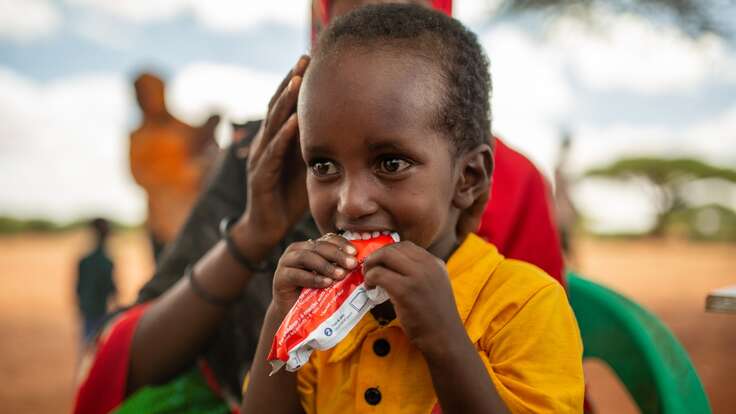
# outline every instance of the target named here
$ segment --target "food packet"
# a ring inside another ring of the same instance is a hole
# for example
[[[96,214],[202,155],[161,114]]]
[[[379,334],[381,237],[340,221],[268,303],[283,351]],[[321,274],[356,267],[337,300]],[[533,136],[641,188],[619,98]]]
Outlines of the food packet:
[[[369,290],[365,287],[362,265],[366,257],[379,248],[398,241],[398,234],[384,232],[379,234],[373,233],[370,238],[349,240],[357,250],[356,257],[359,263],[346,277],[333,283],[328,288],[304,288],[294,305],[285,317],[274,338],[270,352],[267,358],[272,367],[271,375],[286,365],[286,370],[292,372],[297,370],[307,362],[313,350],[324,350],[336,346],[357,324],[364,315],[375,306],[386,301],[389,296],[380,286]]]

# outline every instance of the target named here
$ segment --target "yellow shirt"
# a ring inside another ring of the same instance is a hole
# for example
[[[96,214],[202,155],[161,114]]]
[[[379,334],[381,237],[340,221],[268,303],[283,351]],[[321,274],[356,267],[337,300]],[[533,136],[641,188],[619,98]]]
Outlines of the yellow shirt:
[[[562,287],[553,279],[531,264],[506,259],[497,252],[496,248],[474,235],[470,235],[449,260],[447,267],[459,313],[471,341],[475,346],[500,396],[512,413],[582,413],[584,385],[582,365],[582,345],[577,324]],[[297,372],[298,392],[305,413],[430,413],[438,402],[426,363],[421,352],[410,343],[397,319],[382,327],[368,313],[337,347],[324,351],[315,351],[306,365]]]

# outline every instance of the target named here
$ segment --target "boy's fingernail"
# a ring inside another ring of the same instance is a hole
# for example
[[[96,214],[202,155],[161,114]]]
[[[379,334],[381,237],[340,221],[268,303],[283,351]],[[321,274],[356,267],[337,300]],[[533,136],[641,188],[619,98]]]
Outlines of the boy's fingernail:
[[[351,257],[350,257],[345,260],[345,261],[348,268],[352,268],[356,266],[357,264],[357,260]]]
[[[343,275],[345,274],[345,270],[341,268],[337,267],[339,268],[335,268],[334,273],[338,277]]]
[[[292,91],[294,87],[295,82],[294,77],[292,77],[289,82],[287,86],[287,90],[289,91]]]
[[[353,255],[357,253],[357,250],[352,245],[348,245],[345,249],[346,253]]]

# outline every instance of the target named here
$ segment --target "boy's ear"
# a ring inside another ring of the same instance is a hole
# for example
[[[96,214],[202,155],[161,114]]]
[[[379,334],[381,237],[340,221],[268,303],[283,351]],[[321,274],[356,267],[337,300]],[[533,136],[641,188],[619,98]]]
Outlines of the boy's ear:
[[[453,205],[461,211],[465,211],[474,206],[479,199],[483,199],[483,208],[488,198],[492,178],[493,158],[491,147],[487,144],[483,144],[464,154],[459,161],[460,173],[456,187],[453,201]]]

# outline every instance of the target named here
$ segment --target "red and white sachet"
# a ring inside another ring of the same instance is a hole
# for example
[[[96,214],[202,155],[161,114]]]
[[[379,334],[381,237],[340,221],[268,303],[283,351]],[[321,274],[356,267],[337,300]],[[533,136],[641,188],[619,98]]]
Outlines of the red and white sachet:
[[[307,362],[313,350],[325,350],[336,346],[357,324],[366,313],[375,306],[388,300],[388,296],[382,288],[367,289],[364,284],[364,276],[362,272],[362,264],[367,256],[379,248],[398,241],[398,236],[394,233],[390,235],[384,234],[368,239],[358,239],[350,241],[357,250],[356,258],[360,264],[344,278],[325,288],[304,288],[296,302],[283,321],[274,338],[271,350],[267,358],[272,367],[271,375],[286,365],[286,371],[296,371]]]

